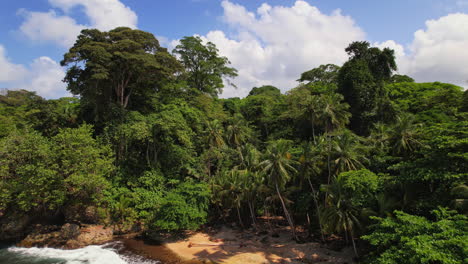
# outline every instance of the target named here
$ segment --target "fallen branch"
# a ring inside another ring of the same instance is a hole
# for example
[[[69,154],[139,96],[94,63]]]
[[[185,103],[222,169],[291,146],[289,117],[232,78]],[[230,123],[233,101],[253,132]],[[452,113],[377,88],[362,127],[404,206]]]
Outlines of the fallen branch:
[[[248,246],[247,245],[243,243],[237,244],[211,244],[199,243],[195,243],[189,242],[188,246],[189,248],[194,247],[214,246],[218,246],[223,247],[228,246],[232,247],[237,246],[240,248]]]

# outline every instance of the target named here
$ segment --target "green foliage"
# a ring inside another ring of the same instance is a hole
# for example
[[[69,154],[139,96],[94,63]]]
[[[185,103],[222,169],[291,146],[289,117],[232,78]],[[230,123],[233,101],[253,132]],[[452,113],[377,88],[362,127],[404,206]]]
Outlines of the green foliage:
[[[325,84],[332,84],[336,85],[337,83],[338,73],[340,69],[340,67],[336,65],[332,64],[326,64],[305,72],[301,74],[301,76],[297,81],[301,82],[305,82],[312,83],[319,82]]]
[[[58,162],[57,171],[59,177],[63,179],[63,183],[67,188],[67,194],[75,199],[80,199],[80,202],[86,203],[87,199],[93,202],[98,202],[102,197],[102,190],[108,188],[108,183],[106,178],[112,174],[114,169],[112,154],[109,146],[103,146],[92,137],[92,127],[87,124],[75,129],[64,129],[60,131],[58,135],[52,138],[54,144],[52,148],[57,164]]]
[[[281,91],[276,87],[270,85],[266,85],[266,86],[257,87],[251,88],[253,89],[249,92],[248,96],[251,96],[263,94],[267,94],[271,96],[279,96],[281,95]]]
[[[226,57],[219,56],[216,46],[210,42],[204,44],[201,38],[197,36],[193,36],[189,37],[184,37],[172,52],[177,55],[181,63],[185,66],[187,83],[191,87],[197,90],[208,94],[215,97],[222,92],[223,84],[223,78],[232,78],[237,76],[237,70],[228,66],[230,63]]]
[[[395,218],[374,218],[379,222],[373,228],[373,232],[369,235],[364,236],[363,239],[367,240],[373,247],[369,262],[372,263],[405,263],[412,264],[435,263],[450,264],[465,263],[468,252],[468,222],[466,216],[454,214],[455,212],[441,208],[433,212],[436,219],[432,221],[423,217],[412,215],[399,211],[395,211]]]
[[[377,190],[379,186],[379,177],[372,172],[366,169],[360,169],[362,170],[344,172],[339,175],[336,180],[340,186],[340,191],[343,196],[350,198],[355,206],[363,206],[368,205],[370,200],[374,199],[373,195]]]
[[[9,89],[5,95],[0,95],[0,137],[6,136],[11,132],[17,130],[21,130],[27,127],[33,128],[43,133],[48,136],[52,136],[57,134],[60,128],[71,127],[76,127],[79,108],[79,104],[77,98],[62,98],[54,100],[46,100],[32,92],[22,90],[14,91]]]
[[[262,141],[266,141],[274,136],[277,138],[283,136],[289,132],[282,119],[278,118],[284,111],[285,106],[284,101],[284,95],[276,93],[266,92],[256,94],[255,95],[249,95],[240,103],[240,112],[251,125],[257,130]]]
[[[2,201],[0,210],[9,210],[17,207],[22,211],[26,212],[35,211],[39,213],[60,209],[67,203],[98,204],[104,200],[104,192],[109,186],[107,178],[111,175],[114,169],[112,155],[109,147],[99,144],[92,136],[91,126],[82,126],[78,129],[62,129],[58,135],[49,140],[36,132],[25,131],[20,134],[14,133],[0,141],[0,165],[2,177],[0,184],[2,191]]]
[[[388,91],[389,96],[392,101],[400,111],[409,112],[417,115],[417,118],[422,121],[431,122],[441,122],[450,120],[452,116],[456,114],[461,106],[463,93],[462,88],[454,85],[435,82],[436,83],[415,83],[406,82],[387,85],[385,89]]]
[[[164,230],[197,229],[202,224],[206,223],[209,200],[211,195],[207,184],[201,183],[196,183],[191,180],[188,180],[177,184],[175,188],[167,192],[162,203],[155,216],[155,219],[153,225]]]
[[[171,56],[151,33],[125,28],[117,28],[108,32],[91,29],[83,30],[74,46],[64,56],[62,65],[67,67],[68,90],[79,97],[48,100],[24,90],[10,91],[0,96],[0,222],[17,214],[36,214],[38,222],[48,215],[65,215],[69,208],[96,207],[106,224],[113,225],[118,232],[126,232],[135,227],[172,231],[199,228],[202,224],[235,221],[243,228],[253,227],[261,232],[258,217],[284,215],[296,240],[303,235],[296,233],[296,225],[307,226],[310,236],[319,228],[324,242],[327,235],[337,235],[352,243],[357,254],[356,241],[362,233],[373,246],[371,260],[375,263],[461,263],[460,256],[466,252],[466,218],[439,209],[437,219],[431,218],[430,211],[440,206],[452,208],[466,214],[467,205],[468,147],[468,94],[456,85],[437,83],[416,83],[409,76],[393,75],[396,68],[394,52],[389,49],[378,49],[365,42],[352,42],[346,50],[350,59],[341,66],[327,64],[302,73],[299,86],[283,94],[275,86],[254,87],[246,98],[217,99],[225,81],[237,75],[227,58],[221,56],[213,43],[204,43],[200,37],[184,37]],[[371,229],[371,216],[390,216]]]
[[[108,121],[123,109],[128,107],[134,110],[139,109],[146,104],[154,91],[154,87],[161,86],[163,81],[172,78],[173,74],[182,69],[176,60],[169,54],[165,48],[160,47],[158,40],[150,33],[123,27],[119,27],[108,32],[102,32],[96,29],[86,29],[82,31],[73,47],[65,55],[60,65],[69,67],[64,80],[68,85],[68,90],[75,95],[79,95],[88,121]],[[138,99],[132,102],[130,97]]]
[[[345,101],[350,105],[351,119],[351,128],[359,134],[368,134],[369,130],[374,122],[381,121],[386,121],[392,116],[384,118],[389,110],[384,108],[384,106],[390,107],[387,96],[384,89],[384,84],[390,80],[393,71],[397,69],[395,61],[394,51],[387,48],[382,50],[370,46],[369,42],[353,42],[346,48],[346,52],[350,55],[350,58],[341,68],[338,75],[338,92],[343,94]]]
[[[31,132],[27,131],[20,134],[14,133],[0,141],[0,149],[1,189],[2,197],[0,210],[14,209],[19,211],[28,212],[33,209],[42,212],[51,209],[56,209],[62,205],[66,199],[66,192],[63,187],[63,182],[57,174],[56,168],[57,164],[54,161],[50,140],[41,136],[38,132]]]
[[[406,75],[404,75],[394,74],[390,79],[390,83],[404,83],[408,82],[412,83],[416,81],[412,78]]]

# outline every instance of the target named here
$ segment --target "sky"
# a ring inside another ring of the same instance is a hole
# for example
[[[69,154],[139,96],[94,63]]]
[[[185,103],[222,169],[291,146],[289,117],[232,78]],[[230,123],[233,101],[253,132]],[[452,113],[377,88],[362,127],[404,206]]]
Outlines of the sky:
[[[468,0],[395,0],[391,1],[355,0],[140,0],[0,0],[0,88],[33,90],[45,98],[57,98],[69,95],[62,80],[66,70],[59,65],[63,55],[73,44],[80,31],[85,28],[96,28],[106,31],[119,26],[125,26],[151,32],[158,38],[161,44],[171,50],[183,36],[199,35],[204,41],[210,41],[217,45],[220,54],[227,57],[240,75],[233,81],[238,88],[226,87],[221,97],[245,97],[253,86],[274,85],[284,92],[296,86],[301,73],[323,64],[332,63],[340,65],[346,61],[345,47],[353,41],[364,40],[379,48],[389,47],[395,50],[399,74],[407,74],[419,82],[441,81],[468,87]]]

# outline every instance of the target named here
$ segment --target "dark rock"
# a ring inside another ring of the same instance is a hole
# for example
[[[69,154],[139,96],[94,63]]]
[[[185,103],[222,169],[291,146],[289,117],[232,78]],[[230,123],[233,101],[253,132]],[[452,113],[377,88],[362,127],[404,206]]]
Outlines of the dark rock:
[[[97,207],[93,206],[79,205],[68,205],[64,210],[64,212],[65,222],[72,223],[76,223],[95,224],[99,223],[99,219],[100,220],[98,211]]]
[[[61,237],[63,237],[65,239],[72,239],[77,237],[80,233],[80,228],[78,225],[74,224],[67,223],[61,227]]]
[[[261,243],[266,244],[270,244],[270,238],[267,236],[263,237],[260,241]]]
[[[100,225],[89,225],[82,227],[75,224],[71,224],[67,223],[61,227],[53,226],[36,226],[36,229],[18,244],[18,246],[25,247],[49,247],[73,249],[84,247],[89,245],[100,244],[113,240],[113,230]]]
[[[27,235],[27,229],[30,224],[32,220],[32,217],[27,215],[11,215],[0,220],[0,241],[17,241],[23,238]]]

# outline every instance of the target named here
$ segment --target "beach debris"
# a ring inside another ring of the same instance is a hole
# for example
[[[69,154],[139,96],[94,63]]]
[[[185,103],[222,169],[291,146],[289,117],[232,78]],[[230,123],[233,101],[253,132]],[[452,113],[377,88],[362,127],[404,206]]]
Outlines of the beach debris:
[[[188,244],[188,248],[197,247],[208,247],[212,246],[227,247],[238,247],[240,248],[247,247],[247,244],[241,242],[238,244],[215,244],[201,243],[197,243],[189,242]]]

